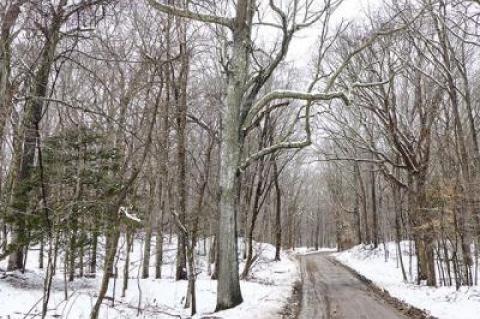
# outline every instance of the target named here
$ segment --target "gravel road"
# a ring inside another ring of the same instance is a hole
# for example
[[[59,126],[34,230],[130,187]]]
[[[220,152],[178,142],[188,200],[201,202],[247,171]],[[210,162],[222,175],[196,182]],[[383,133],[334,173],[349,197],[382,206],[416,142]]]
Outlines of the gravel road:
[[[407,319],[407,317],[401,314],[395,309],[378,296],[362,282],[347,270],[329,260],[328,255],[320,253],[310,255],[300,256],[300,264],[303,283],[301,308],[298,319]]]

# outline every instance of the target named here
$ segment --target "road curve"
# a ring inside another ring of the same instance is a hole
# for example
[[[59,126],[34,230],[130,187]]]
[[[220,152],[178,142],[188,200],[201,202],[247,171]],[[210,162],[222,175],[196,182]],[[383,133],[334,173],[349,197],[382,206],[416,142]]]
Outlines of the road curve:
[[[326,254],[319,253],[302,256],[299,256],[301,273],[303,282],[302,299],[300,311],[298,319],[405,319],[409,318],[400,313],[389,305],[379,297],[357,278],[344,268],[330,261]]]

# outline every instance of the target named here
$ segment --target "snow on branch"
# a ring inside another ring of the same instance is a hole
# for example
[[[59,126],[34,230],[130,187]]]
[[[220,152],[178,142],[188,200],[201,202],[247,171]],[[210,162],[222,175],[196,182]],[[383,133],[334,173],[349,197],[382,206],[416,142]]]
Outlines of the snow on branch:
[[[278,107],[282,107],[289,104],[280,103],[270,107],[267,107],[272,101],[280,99],[293,99],[307,101],[306,112],[306,124],[305,131],[307,135],[306,139],[302,141],[284,141],[265,148],[251,155],[240,165],[239,169],[244,170],[252,162],[281,149],[297,149],[306,147],[311,145],[311,134],[309,121],[311,102],[320,101],[329,101],[337,99],[341,100],[347,105],[351,105],[351,100],[349,96],[354,89],[358,88],[373,87],[388,84],[390,79],[378,82],[370,82],[366,83],[358,82],[353,83],[348,89],[348,94],[342,92],[320,93],[314,93],[284,90],[276,90],[269,93],[264,96],[254,104],[246,119],[246,123],[243,127],[244,131],[250,128],[262,118],[265,113]]]
[[[138,218],[138,217],[134,215],[129,213],[128,211],[128,207],[122,207],[124,206],[120,207],[119,211],[125,215],[127,219],[135,221],[141,223],[142,221],[142,220]]]
[[[249,156],[240,166],[240,170],[243,170],[249,166],[252,162],[281,149],[288,149],[303,148],[311,145],[311,140],[310,136],[306,136],[308,137],[303,141],[281,142],[273,145],[269,147],[263,149]]]
[[[349,64],[352,59],[358,54],[373,44],[379,36],[389,35],[404,29],[407,28],[404,26],[400,28],[387,31],[377,32],[356,49],[351,52],[330,78],[326,86],[326,91],[329,91],[334,85],[337,79],[344,70]]]
[[[255,103],[251,109],[247,117],[246,123],[250,123],[255,116],[262,111],[263,108],[271,102],[275,100],[284,99],[291,99],[302,100],[311,102],[316,101],[325,101],[337,99],[341,99],[346,105],[350,104],[350,100],[344,92],[320,93],[312,93],[296,91],[286,90],[274,90],[264,96]]]
[[[380,86],[388,84],[393,79],[387,79],[387,80],[376,82],[356,82],[351,85],[351,88],[352,90],[358,88],[364,88]]]
[[[198,21],[203,22],[216,24],[225,26],[233,30],[233,19],[214,15],[203,14],[194,12],[187,10],[182,9],[171,5],[160,4],[157,0],[148,0],[149,4],[155,9],[163,13],[172,14],[176,16],[187,18]]]

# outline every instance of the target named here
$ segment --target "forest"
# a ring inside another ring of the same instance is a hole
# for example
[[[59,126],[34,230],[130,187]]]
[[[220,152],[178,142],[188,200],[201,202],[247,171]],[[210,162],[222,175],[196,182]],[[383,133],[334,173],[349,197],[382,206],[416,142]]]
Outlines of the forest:
[[[275,313],[283,309],[282,318],[296,318],[295,314],[284,315],[296,280],[304,284],[301,308],[307,292],[300,253],[331,249],[346,253],[381,254],[376,263],[393,258],[399,283],[433,290],[443,288],[450,293],[472,292],[472,308],[480,309],[480,141],[480,1],[476,0],[45,0],[0,0],[0,300],[0,318],[188,318],[219,313],[224,318],[260,318],[247,310],[262,307],[255,290],[278,296]],[[171,291],[175,296],[169,307],[161,304]],[[467,310],[458,318],[474,318],[474,312]],[[298,318],[325,318],[318,315],[302,315]],[[18,295],[32,295],[22,303]]]

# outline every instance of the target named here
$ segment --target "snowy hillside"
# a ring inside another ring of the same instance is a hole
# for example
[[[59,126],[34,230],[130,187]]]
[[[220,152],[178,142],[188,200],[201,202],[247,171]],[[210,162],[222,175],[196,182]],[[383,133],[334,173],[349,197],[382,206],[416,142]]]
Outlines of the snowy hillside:
[[[334,254],[335,258],[344,264],[352,268],[360,274],[371,280],[374,284],[386,290],[393,296],[418,308],[427,310],[431,315],[440,319],[478,319],[480,311],[480,287],[476,286],[472,287],[461,287],[457,292],[454,286],[450,287],[440,287],[434,288],[415,285],[411,283],[411,277],[409,273],[410,264],[408,242],[402,242],[402,256],[409,282],[403,282],[402,273],[398,263],[396,247],[394,243],[387,243],[387,251],[382,244],[378,249],[372,249],[365,246],[357,246],[349,250],[339,253]],[[416,261],[414,256],[412,256],[411,263],[412,274],[416,274]]]
[[[135,242],[131,258],[129,282],[125,297],[121,297],[123,279],[121,275],[115,280],[111,279],[106,299],[101,309],[100,318],[118,319],[123,318],[189,318],[189,310],[184,308],[184,300],[187,288],[187,281],[173,281],[175,249],[176,245],[174,240],[164,245],[164,263],[162,271],[163,279],[139,279],[141,264],[142,240],[138,238]],[[298,277],[296,262],[284,253],[281,262],[273,262],[275,251],[272,245],[256,243],[256,252],[260,256],[255,263],[249,280],[241,281],[241,285],[244,301],[239,307],[214,314],[217,318],[279,318],[292,292],[292,287]],[[5,261],[0,262],[0,318],[34,318],[40,313],[44,271],[38,270],[38,251],[32,249],[29,253],[26,273],[4,273],[6,265]],[[79,319],[88,318],[97,293],[101,273],[97,274],[97,279],[78,278],[72,283],[65,285],[63,269],[63,258],[59,258],[59,270],[55,277],[48,318],[60,318]],[[193,318],[200,318],[214,312],[216,299],[216,281],[211,280],[207,272],[207,262],[203,240],[197,252],[197,304],[198,314]],[[123,273],[125,243],[122,238],[120,257],[117,262],[118,274]],[[151,274],[154,273],[154,258],[152,258]],[[244,268],[241,263],[240,271]]]

